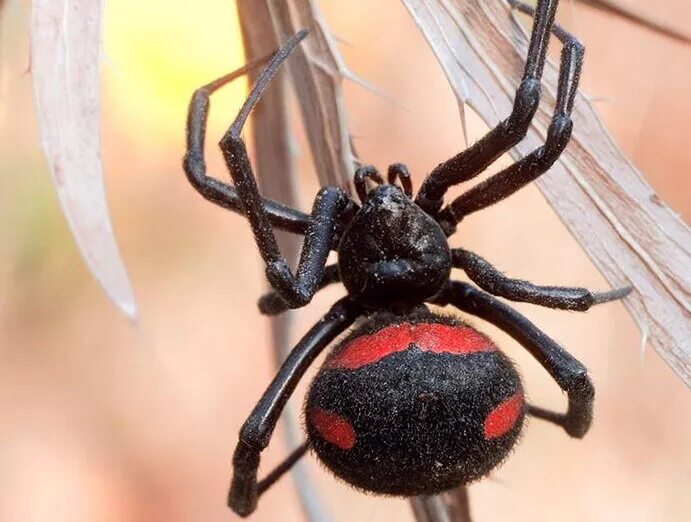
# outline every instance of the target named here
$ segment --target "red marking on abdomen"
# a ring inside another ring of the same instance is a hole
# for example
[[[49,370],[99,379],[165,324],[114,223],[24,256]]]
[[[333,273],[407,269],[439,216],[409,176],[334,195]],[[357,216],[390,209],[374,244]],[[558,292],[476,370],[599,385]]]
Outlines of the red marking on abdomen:
[[[520,415],[524,401],[523,393],[519,392],[504,401],[490,412],[485,419],[484,424],[484,439],[490,439],[500,437],[512,429]]]
[[[491,340],[476,330],[466,326],[453,326],[437,323],[402,323],[386,327],[372,334],[357,337],[326,361],[326,368],[338,368],[355,369],[375,362],[393,353],[405,351],[413,344],[422,350],[437,353],[466,354],[470,353],[497,350]]]
[[[349,450],[355,445],[356,439],[356,434],[353,427],[347,419],[335,413],[315,407],[310,410],[309,417],[309,421],[319,433],[322,438],[342,449]]]

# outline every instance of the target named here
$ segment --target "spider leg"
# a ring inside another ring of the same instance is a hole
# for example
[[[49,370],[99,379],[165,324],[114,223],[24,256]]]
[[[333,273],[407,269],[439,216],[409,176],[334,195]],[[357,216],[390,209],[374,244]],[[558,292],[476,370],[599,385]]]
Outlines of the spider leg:
[[[296,275],[292,273],[286,260],[281,254],[272,228],[269,214],[263,204],[244,143],[241,137],[241,131],[252,109],[258,102],[271,80],[290,53],[306,35],[306,31],[302,31],[293,37],[274,54],[267,66],[257,79],[236,118],[220,142],[221,150],[248,219],[261,255],[266,265],[266,277],[272,286],[291,308],[303,306],[310,301],[321,278],[328,254],[333,246],[338,227],[345,215],[354,205],[345,191],[337,187],[326,187],[320,190],[315,199],[310,220],[306,230]]]
[[[454,267],[463,269],[473,282],[491,294],[515,301],[526,302],[556,309],[584,311],[595,305],[623,298],[631,292],[632,287],[624,287],[605,292],[594,293],[584,288],[575,288],[551,286],[539,286],[523,280],[508,278],[480,256],[464,249],[452,249],[452,262]]]
[[[576,359],[522,315],[497,299],[465,283],[459,282],[450,282],[448,286],[434,299],[433,303],[442,305],[451,304],[461,310],[486,320],[506,332],[528,350],[548,372],[568,397],[568,407],[565,414],[549,413],[549,420],[561,426],[571,437],[582,438],[591,426],[594,394],[594,389],[585,367]],[[533,414],[543,418],[548,417],[547,410],[533,408]]]
[[[281,463],[264,478],[257,483],[258,495],[262,494],[267,490],[287,472],[306,454],[310,447],[309,441],[305,441],[299,446]]]
[[[564,418],[564,414],[529,404],[527,406],[527,414],[533,417],[546,421],[561,427],[563,424]]]
[[[273,316],[281,314],[289,309],[288,305],[276,291],[269,291],[260,297],[258,304],[258,308],[263,315]],[[336,264],[325,266],[321,281],[317,285],[315,293],[329,285],[340,282],[341,280],[339,269]]]
[[[211,94],[230,82],[242,76],[252,69],[264,63],[268,59],[264,58],[248,64],[241,68],[197,89],[193,95],[188,109],[187,130],[187,148],[183,163],[183,167],[188,179],[194,188],[206,199],[222,207],[237,213],[244,214],[244,207],[236,188],[207,175],[204,154],[204,147]],[[311,220],[311,216],[268,199],[263,199],[262,204],[265,209],[272,226],[295,233],[305,234]]]
[[[571,35],[560,28],[555,28],[555,34],[563,43],[555,111],[548,129],[545,143],[520,160],[464,193],[457,198],[439,213],[438,220],[447,233],[453,233],[457,224],[467,215],[487,207],[511,195],[546,172],[555,163],[566,147],[571,137],[573,125],[570,117],[574,103],[583,63],[584,47]]]
[[[317,324],[310,329],[289,354],[269,386],[240,430],[239,439],[233,458],[233,475],[228,498],[228,506],[241,516],[247,516],[255,510],[259,495],[263,492],[299,458],[299,448],[262,481],[257,482],[257,473],[260,462],[260,454],[267,447],[280,415],[298,383],[312,362],[331,341],[350,326],[361,311],[348,297],[337,302]]]
[[[482,138],[465,150],[434,168],[423,182],[415,201],[420,207],[431,215],[435,216],[443,204],[443,198],[447,190],[452,186],[471,179],[481,173],[494,161],[524,138],[539,105],[541,89],[540,83],[544,67],[550,35],[556,12],[558,0],[538,0],[534,15],[534,21],[522,80],[516,91],[511,114]]]

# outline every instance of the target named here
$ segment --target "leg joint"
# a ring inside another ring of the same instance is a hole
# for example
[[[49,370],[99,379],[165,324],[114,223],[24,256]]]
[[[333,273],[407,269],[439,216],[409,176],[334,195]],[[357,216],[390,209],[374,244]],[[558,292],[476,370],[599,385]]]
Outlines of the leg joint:
[[[191,184],[196,187],[200,187],[203,185],[203,181],[206,176],[206,167],[204,158],[199,153],[192,151],[188,151],[183,160],[183,168]]]
[[[334,202],[335,206],[340,209],[344,208],[350,200],[349,196],[342,188],[333,186],[328,186],[319,190],[315,199],[315,207],[323,203],[328,204],[328,202]]]
[[[244,453],[248,453],[261,452],[268,446],[271,435],[270,431],[262,430],[261,429],[257,422],[254,422],[254,418],[251,416],[242,427],[239,433],[239,446],[243,446]]]
[[[573,127],[573,121],[567,116],[558,114],[554,116],[548,129],[547,136],[544,147],[544,159],[551,165],[559,156],[563,152],[571,138]]]
[[[569,396],[578,401],[593,401],[595,394],[595,388],[587,372],[584,368],[583,371],[568,378],[565,386],[565,390]]]
[[[522,137],[526,134],[539,105],[541,90],[540,81],[534,78],[527,78],[522,81],[517,90],[512,111],[509,117],[506,121],[507,130],[513,135]]]

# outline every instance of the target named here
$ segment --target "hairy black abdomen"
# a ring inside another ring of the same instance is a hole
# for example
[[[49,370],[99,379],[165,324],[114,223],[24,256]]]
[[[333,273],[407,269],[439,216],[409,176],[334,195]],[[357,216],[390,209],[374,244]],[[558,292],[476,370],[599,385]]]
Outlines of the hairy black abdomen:
[[[437,493],[477,479],[485,475],[504,460],[515,443],[522,427],[525,407],[520,379],[510,360],[497,349],[464,354],[437,353],[411,345],[408,349],[391,353],[380,359],[356,368],[338,368],[326,363],[311,385],[305,405],[306,427],[311,444],[321,461],[338,477],[358,488],[376,493],[405,496]]]

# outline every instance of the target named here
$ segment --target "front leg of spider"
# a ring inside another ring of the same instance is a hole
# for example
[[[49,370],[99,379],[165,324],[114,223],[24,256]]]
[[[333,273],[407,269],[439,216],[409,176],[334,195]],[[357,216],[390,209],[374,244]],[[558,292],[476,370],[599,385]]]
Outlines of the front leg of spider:
[[[208,117],[210,105],[210,96],[215,92],[235,79],[240,78],[251,69],[264,63],[266,59],[261,59],[245,66],[195,90],[189,105],[186,132],[187,149],[183,162],[183,168],[191,185],[206,199],[222,207],[237,213],[244,213],[244,207],[235,188],[212,177],[207,174],[204,150]],[[262,203],[267,213],[272,225],[280,229],[305,235],[310,221],[310,216],[271,200],[263,199]]]
[[[560,66],[555,110],[547,132],[545,143],[519,161],[496,174],[461,195],[439,212],[438,219],[449,235],[454,232],[457,224],[467,215],[487,207],[511,195],[549,170],[565,149],[570,140],[573,126],[571,115],[576,96],[584,58],[584,47],[576,38],[555,24],[552,28],[553,33],[563,43]],[[514,3],[518,6],[523,4]]]
[[[341,333],[351,325],[359,313],[359,307],[348,298],[344,298],[335,304],[315,326],[311,328],[290,353],[267,389],[240,430],[239,439],[233,458],[233,474],[228,499],[228,506],[241,516],[247,516],[255,510],[259,495],[285,471],[289,468],[296,458],[292,455],[278,468],[282,473],[271,473],[264,481],[258,482],[257,475],[261,453],[268,445],[280,415],[299,381],[307,369],[323,349]],[[306,446],[302,451],[298,450],[298,457],[307,450]]]
[[[269,291],[260,297],[258,304],[259,312],[265,315],[272,316],[281,314],[289,309],[288,304],[283,300],[278,292],[274,291]],[[322,289],[332,284],[340,282],[340,274],[336,263],[325,267],[321,280],[316,289],[317,292]]]
[[[326,187],[320,190],[315,199],[310,220],[306,232],[296,274],[292,273],[288,263],[279,250],[270,217],[261,198],[241,133],[246,120],[282,64],[307,33],[303,30],[276,52],[256,81],[236,118],[220,142],[220,147],[246,215],[250,223],[260,253],[266,265],[266,276],[269,282],[291,309],[301,307],[310,301],[321,279],[328,254],[334,246],[334,240],[342,220],[349,214],[353,204],[346,192],[338,187]]]
[[[539,104],[541,93],[541,84],[550,36],[557,8],[558,0],[538,0],[534,11],[533,24],[522,80],[516,90],[512,110],[508,117],[501,122],[473,145],[436,167],[424,181],[415,200],[420,207],[431,215],[436,216],[443,204],[444,195],[451,186],[470,180],[478,175],[503,154],[520,142],[526,135]],[[447,229],[449,235],[453,230]],[[454,226],[449,222],[449,228]]]

